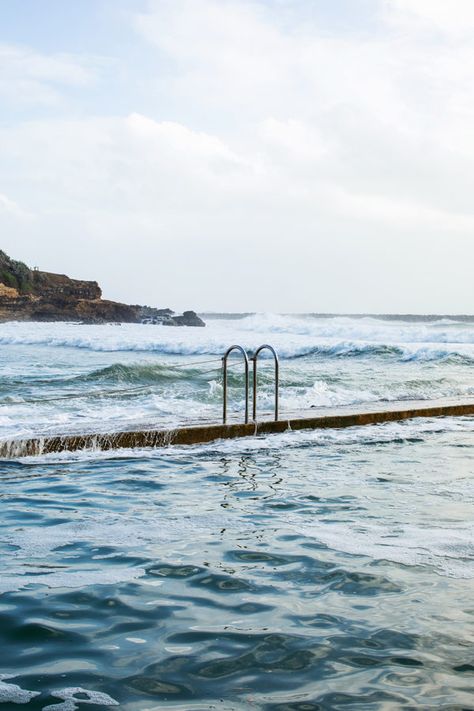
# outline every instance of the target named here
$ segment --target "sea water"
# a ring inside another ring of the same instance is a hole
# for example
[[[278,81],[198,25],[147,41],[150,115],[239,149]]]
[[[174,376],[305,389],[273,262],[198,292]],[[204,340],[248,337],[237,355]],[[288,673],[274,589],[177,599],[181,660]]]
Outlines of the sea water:
[[[474,709],[474,438],[471,418],[442,418],[338,430],[304,431],[182,448],[67,453],[0,461],[1,494],[0,525],[0,707],[56,710],[118,707],[131,711],[163,709],[251,709],[309,711],[320,709]],[[146,423],[155,426],[219,418],[223,396],[219,356],[234,341],[251,350],[265,341],[275,346],[281,357],[281,412],[297,412],[306,408],[444,397],[467,397],[473,394],[474,322],[449,320],[395,320],[254,315],[239,319],[209,320],[205,330],[133,325],[9,324],[0,325],[0,438],[11,440],[42,433],[112,431]],[[236,419],[242,413],[242,367],[237,357],[230,368],[230,400]],[[262,360],[259,406],[264,412],[272,409],[272,363]]]

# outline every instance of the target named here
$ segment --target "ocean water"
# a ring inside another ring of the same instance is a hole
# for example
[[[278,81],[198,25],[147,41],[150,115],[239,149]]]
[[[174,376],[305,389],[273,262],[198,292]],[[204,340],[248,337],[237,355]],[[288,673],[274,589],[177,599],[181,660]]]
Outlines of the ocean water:
[[[474,709],[474,423],[470,417],[417,420],[344,430],[304,431],[190,447],[67,453],[1,461],[0,558],[0,708],[71,710],[117,707],[131,711],[229,709],[309,711],[336,709]],[[254,315],[239,319],[210,320],[206,329],[58,324],[0,324],[0,439],[11,440],[36,434],[123,429],[139,424],[156,425],[220,418],[222,393],[219,356],[234,341],[252,349],[264,341],[273,344],[281,355],[282,413],[338,405],[474,395],[474,321],[391,320]],[[235,419],[242,415],[242,368],[237,358],[230,370],[231,404]],[[260,411],[272,410],[272,361],[262,361]]]
[[[292,413],[315,407],[474,395],[474,322],[438,321],[384,321],[371,318],[328,318],[296,317],[265,314],[236,319],[209,320],[206,328],[175,328],[158,326],[128,325],[93,326],[57,323],[0,324],[0,439],[19,438],[34,434],[123,429],[143,424],[149,426],[169,425],[205,419],[216,421],[221,417],[222,399],[221,356],[229,345],[240,342],[250,352],[262,343],[269,343],[277,349],[281,359],[281,413]],[[243,366],[237,355],[229,367],[229,408],[240,418],[243,410]],[[259,369],[259,414],[271,412],[273,405],[273,368],[271,359],[262,359]]]

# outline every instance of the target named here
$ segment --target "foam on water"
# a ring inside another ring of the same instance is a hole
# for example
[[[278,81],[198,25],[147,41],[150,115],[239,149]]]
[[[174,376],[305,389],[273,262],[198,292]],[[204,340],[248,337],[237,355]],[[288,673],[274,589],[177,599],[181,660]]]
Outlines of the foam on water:
[[[72,687],[63,689],[50,692],[52,696],[63,700],[64,703],[45,706],[42,711],[74,711],[79,708],[77,704],[88,704],[99,705],[105,707],[117,706],[120,704],[107,694],[95,691],[90,691],[81,687]],[[80,693],[81,699],[76,698]]]
[[[18,704],[27,704],[33,698],[40,695],[40,693],[26,690],[15,684],[10,683],[6,683],[6,680],[13,678],[10,675],[0,674],[0,703],[3,704],[9,703]]]
[[[96,545],[100,540],[117,549],[126,546],[129,551],[145,555],[157,546],[173,544],[174,549],[208,539],[212,532],[223,528],[236,534],[245,528],[245,520],[236,514],[196,515],[184,511],[180,518],[171,517],[164,512],[155,512],[153,527],[139,515],[128,514],[126,524],[113,513],[101,512],[100,520],[85,511],[78,520],[43,529],[40,538],[34,529],[3,531],[0,536],[5,564],[0,586],[2,591],[23,589],[32,583],[46,585],[51,588],[117,583],[141,578],[145,573],[143,565],[125,566],[112,555],[107,555],[107,567],[103,567],[103,558],[99,553],[88,560],[87,568],[77,567],[74,553],[64,560],[60,552],[69,546]],[[462,525],[427,521],[413,524],[420,517],[416,508],[422,499],[464,501],[474,500],[474,484],[463,468],[454,476],[438,467],[431,472],[391,475],[391,505],[381,501],[382,512],[378,521],[365,521],[362,527],[359,516],[327,523],[327,516],[320,521],[313,516],[286,514],[284,520],[287,529],[314,539],[332,549],[381,561],[385,560],[409,566],[427,566],[446,576],[469,579],[474,577],[474,526],[470,520]],[[367,456],[377,448],[390,448],[409,458],[411,447],[437,441],[443,436],[472,437],[473,425],[470,417],[420,420],[338,430],[302,431],[238,440],[227,440],[199,446],[101,452],[76,452],[25,458],[19,461],[12,472],[15,477],[27,475],[31,468],[98,462],[153,462],[167,464],[171,458],[177,467],[221,458],[279,456],[285,451],[298,458],[302,455],[338,457]],[[326,471],[324,486],[335,485],[342,490],[363,492],[368,485],[365,476],[352,467],[348,470]],[[56,561],[53,566],[45,568],[45,561]],[[436,518],[436,508],[433,504],[432,515]]]
[[[107,694],[102,692],[92,691],[79,687],[71,687],[67,688],[51,691],[51,696],[60,700],[63,702],[41,707],[43,711],[76,711],[81,704],[90,705],[95,705],[105,707],[117,706],[120,704]],[[18,685],[4,681],[13,678],[10,675],[0,674],[0,704],[11,703],[17,705],[22,705],[27,704],[35,697],[41,696],[41,692],[31,691],[22,688]],[[81,698],[77,698],[79,694]]]
[[[74,521],[43,529],[40,538],[36,531],[28,529],[17,531],[0,533],[0,543],[3,549],[4,568],[0,582],[0,594],[24,589],[31,585],[44,585],[51,589],[60,588],[80,588],[91,585],[112,585],[127,581],[133,581],[145,575],[145,569],[140,566],[124,566],[119,552],[105,556],[97,552],[94,556],[94,547],[98,548],[101,542],[106,541],[108,547],[121,548],[144,556],[156,545],[178,545],[184,541],[204,539],[209,531],[223,526],[239,528],[243,521],[235,521],[226,516],[220,517],[200,515],[183,517],[179,520],[173,517],[159,517],[153,528],[138,517],[130,516],[126,523],[113,515],[104,513],[99,517],[83,515],[80,521]],[[92,549],[91,558],[85,567],[77,566],[75,558],[80,556],[80,548],[85,545]],[[61,563],[47,565],[46,561],[58,559]],[[62,553],[70,547],[74,548],[76,552]]]
[[[250,317],[237,321],[210,321],[206,329],[170,328],[159,326],[124,324],[120,326],[91,326],[72,324],[35,324],[9,323],[0,325],[0,345],[45,346],[105,352],[149,352],[170,355],[194,356],[207,354],[221,355],[236,335],[250,349],[257,347],[265,339],[277,345],[281,355],[288,358],[316,354],[336,357],[360,355],[396,355],[404,357],[442,359],[453,356],[469,359],[474,358],[474,323],[416,323],[379,321],[375,319],[351,319],[345,318],[317,319],[263,315]]]
[[[366,523],[363,527],[355,523],[351,526],[334,524],[329,526],[309,520],[305,527],[305,534],[314,537],[332,549],[342,551],[354,555],[362,555],[377,561],[383,560],[408,566],[430,566],[443,575],[455,578],[474,579],[474,525],[465,527],[460,531],[442,526],[415,526],[407,524],[395,524],[391,526],[396,535],[392,534],[390,525]],[[301,531],[301,522],[293,524],[290,516],[287,524],[296,531]]]
[[[189,445],[173,445],[168,447],[107,450],[91,449],[19,457],[14,461],[19,465],[30,466],[71,462],[110,460],[119,459],[166,459],[170,454],[174,457],[198,455],[242,454],[254,452],[274,451],[312,446],[353,445],[378,444],[403,441],[418,440],[422,437],[438,433],[461,432],[472,433],[474,427],[472,418],[447,417],[445,418],[420,418],[412,420],[349,428],[289,431],[282,433],[222,440],[217,440],[207,444]]]
[[[0,339],[7,357],[0,365],[0,438],[7,440],[37,435],[120,430],[138,427],[171,427],[188,422],[220,419],[222,395],[220,356],[231,342],[242,342],[250,351],[265,340],[276,346],[281,357],[281,411],[293,413],[310,408],[416,399],[469,396],[474,393],[470,370],[474,352],[474,324],[452,322],[391,322],[373,319],[291,317],[274,315],[256,315],[239,320],[211,320],[205,329],[171,328],[147,325],[95,326],[72,324],[44,324],[14,323],[0,325]],[[259,412],[271,412],[273,393],[272,362],[263,358],[260,366],[259,385]],[[232,361],[229,373],[229,407],[236,413],[243,409],[242,365],[237,359]]]
[[[474,576],[474,455],[472,418],[439,418],[337,430],[301,431],[186,447],[65,453],[1,462],[2,516],[0,523],[0,643],[4,651],[0,701],[56,711],[119,705],[126,711],[162,708],[196,709],[213,708],[300,711],[304,708],[470,708],[473,640],[472,583]],[[220,406],[220,383],[193,370],[188,378],[161,370],[166,357],[141,361],[136,352],[109,355],[93,350],[9,345],[8,376],[0,362],[1,394],[27,399],[71,391],[85,394],[78,402],[31,405],[22,405],[2,404],[11,429],[99,426],[122,426],[135,417],[151,417],[153,398],[174,413]],[[399,354],[375,353],[357,358],[310,357],[282,362],[282,403],[286,406],[375,397],[471,388],[470,371],[463,362],[403,360]],[[90,389],[122,385],[145,384],[144,392],[96,402],[87,396]],[[271,404],[273,377],[262,360],[260,408]],[[239,379],[233,375],[229,383],[233,403],[242,405]],[[48,359],[51,369],[43,378],[39,360]],[[228,343],[241,337],[228,325]]]
[[[473,418],[438,418],[336,430],[301,431],[186,447],[61,453],[0,462],[2,497],[0,528],[0,645],[3,651],[0,706],[23,704],[59,711],[120,705],[126,711],[162,708],[196,709],[213,708],[301,711],[305,708],[470,708],[473,640],[472,583],[474,576],[474,457]],[[156,427],[221,417],[222,393],[219,356],[233,342],[241,343],[250,350],[267,341],[281,353],[281,416],[317,407],[473,395],[474,323],[453,320],[397,321],[369,318],[315,318],[257,314],[238,320],[209,320],[206,330],[134,325],[0,324],[0,438],[14,440],[43,433],[108,432],[141,426]],[[242,363],[236,357],[229,370],[229,402],[234,420],[243,417]],[[272,361],[262,358],[259,368],[259,414],[273,407]]]

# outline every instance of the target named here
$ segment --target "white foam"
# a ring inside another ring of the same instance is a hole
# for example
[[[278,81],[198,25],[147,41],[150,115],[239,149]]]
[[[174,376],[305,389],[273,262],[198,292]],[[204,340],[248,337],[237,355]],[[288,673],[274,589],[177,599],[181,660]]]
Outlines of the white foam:
[[[123,552],[146,556],[151,546],[153,555],[154,546],[172,542],[179,547],[180,542],[205,538],[211,530],[219,530],[224,524],[230,528],[238,524],[234,516],[204,516],[160,517],[152,528],[137,517],[129,516],[125,524],[121,518],[103,513],[98,521],[94,516],[83,515],[81,521],[61,524],[50,528],[44,527],[39,537],[36,530],[28,528],[0,533],[0,542],[9,547],[3,553],[3,568],[0,580],[0,593],[18,591],[31,584],[41,584],[51,588],[80,588],[90,585],[110,585],[137,579],[145,575],[145,569],[139,566],[127,567],[109,556],[105,566],[102,557],[96,560],[92,556],[84,566],[74,561],[74,552],[68,552],[72,562],[55,564],[58,557],[67,556],[60,551],[65,546],[78,546],[85,543],[95,547],[105,540],[108,546],[117,548],[117,556]]]
[[[281,411],[296,411],[312,406],[334,406],[369,402],[463,396],[474,392],[466,363],[474,362],[474,324],[389,322],[373,319],[332,318],[322,319],[267,315],[258,315],[239,320],[210,321],[206,329],[170,328],[147,325],[125,324],[121,327],[56,323],[0,323],[0,344],[10,345],[0,366],[0,437],[4,440],[38,435],[130,429],[152,423],[158,426],[174,426],[188,420],[219,419],[222,393],[219,377],[221,362],[219,358],[231,342],[240,342],[250,351],[264,341],[273,343],[283,358],[281,373]],[[198,363],[203,357],[213,362],[199,366],[186,376],[186,369],[170,369],[165,379],[153,381],[147,368],[189,362]],[[262,362],[258,407],[271,410],[273,383]],[[120,390],[120,365],[124,368],[124,387],[140,385],[140,391],[107,395],[101,391]],[[230,407],[242,411],[242,389],[233,386],[231,380]],[[363,361],[353,360],[349,366],[338,362],[350,356],[365,356]],[[366,371],[358,362],[373,363],[373,378]],[[111,368],[119,381],[108,382]],[[78,392],[79,397],[69,398],[71,386]],[[436,372],[430,363],[444,365]],[[403,375],[402,369],[410,373],[411,382]],[[388,365],[379,355],[392,359]],[[72,386],[68,379],[80,377]],[[238,363],[233,373],[242,371]],[[301,359],[306,353],[316,356]],[[93,375],[91,382],[82,377]],[[47,358],[42,349],[49,349]]]
[[[26,570],[20,567],[11,567],[3,574],[0,580],[0,594],[20,590],[31,584],[41,584],[51,589],[58,588],[80,588],[90,585],[112,585],[135,580],[145,574],[145,570],[141,568],[125,569],[118,568],[110,570],[65,570],[61,572],[45,572],[44,567],[32,565]]]
[[[360,521],[342,524],[333,523],[329,526],[325,523],[320,523],[314,519],[304,523],[304,532],[306,536],[312,536],[332,549],[351,554],[365,556],[378,561],[388,561],[409,566],[428,566],[445,576],[461,579],[474,579],[474,524],[464,525],[461,531],[440,525],[433,527],[390,522],[371,523],[364,520],[362,528]],[[301,521],[292,520],[291,515],[287,521],[288,526],[301,533]],[[396,535],[390,536],[391,524],[396,530]]]
[[[107,694],[102,692],[92,691],[79,687],[72,687],[64,689],[52,691],[51,695],[56,698],[62,699],[64,703],[50,705],[43,707],[43,711],[75,711],[80,707],[76,704],[97,705],[110,707],[119,705],[119,703]],[[81,698],[76,698],[78,694],[81,694]]]
[[[20,461],[29,464],[47,464],[88,461],[122,459],[168,459],[171,454],[175,458],[206,454],[243,454],[249,452],[259,452],[315,446],[352,445],[356,446],[378,442],[388,443],[405,439],[425,437],[435,433],[464,432],[473,432],[473,423],[471,418],[453,417],[443,418],[419,418],[412,420],[338,429],[329,429],[287,431],[283,433],[234,439],[218,440],[200,445],[172,445],[168,447],[152,448],[127,448],[112,450],[83,450],[22,457]]]
[[[19,686],[15,684],[7,683],[4,680],[16,678],[8,675],[0,674],[0,704],[11,703],[19,705],[20,704],[27,704],[35,697],[40,695],[40,692],[36,692],[23,689]]]
[[[363,319],[336,318],[326,319],[303,318],[274,315],[257,315],[246,319],[227,321],[211,321],[205,329],[174,329],[145,325],[125,324],[120,328],[108,325],[94,325],[23,323],[0,324],[0,345],[15,345],[47,346],[104,352],[135,352],[190,356],[207,354],[221,355],[232,341],[242,342],[245,347],[252,349],[269,339],[277,347],[283,357],[293,357],[316,351],[328,355],[339,355],[377,351],[382,346],[397,348],[408,358],[442,358],[455,354],[474,357],[474,323],[446,323],[383,321],[369,318]]]
[[[353,555],[362,555],[378,561],[386,560],[409,566],[428,566],[442,575],[469,579],[474,578],[474,526],[467,508],[474,492],[472,478],[467,470],[434,465],[427,469],[418,462],[408,472],[397,464],[393,468],[386,483],[375,483],[365,469],[354,466],[366,445],[416,442],[419,448],[424,440],[440,447],[439,436],[449,433],[459,434],[466,443],[474,425],[469,417],[420,420],[338,430],[301,431],[162,450],[145,450],[55,455],[40,458],[39,462],[126,457],[169,459],[172,452],[174,462],[196,460],[200,455],[239,457],[249,454],[281,452],[283,448],[311,448],[310,456],[318,446],[340,454],[342,448],[351,465],[324,468],[324,477],[318,476],[317,468],[305,469],[307,460],[296,453],[294,459],[289,456],[286,467],[296,467],[295,475],[305,477],[305,485],[319,490],[333,487],[361,500],[359,506],[355,500],[353,511],[347,508],[342,522],[336,509],[336,520],[328,522],[329,512],[321,519],[301,509],[298,514],[279,512],[279,525],[314,538],[333,549]],[[126,515],[93,511],[81,513],[81,519],[42,529],[40,538],[34,528],[2,531],[0,540],[5,546],[1,586],[2,591],[19,590],[32,583],[55,587],[82,587],[94,584],[110,584],[142,577],[146,572],[142,566],[124,566],[121,559],[115,564],[114,553],[154,557],[157,545],[163,550],[170,546],[175,553],[191,544],[194,548],[224,527],[232,536],[246,527],[245,519],[236,512],[218,514],[168,516],[166,512],[154,513],[154,526],[149,525],[147,516],[131,511]],[[85,543],[94,549],[101,540],[116,551],[108,552],[107,563],[91,554],[85,564],[74,559]],[[419,502],[425,502],[431,513],[427,518]],[[353,461],[350,450],[353,445],[355,449]],[[369,508],[371,516],[364,515]]]

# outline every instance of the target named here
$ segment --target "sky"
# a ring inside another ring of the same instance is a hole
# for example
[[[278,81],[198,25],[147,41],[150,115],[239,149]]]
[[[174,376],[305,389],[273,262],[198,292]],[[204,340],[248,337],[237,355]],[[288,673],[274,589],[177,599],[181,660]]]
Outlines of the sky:
[[[105,298],[181,310],[372,313],[473,313],[474,209],[474,4],[471,0],[75,0],[0,0],[0,248],[29,265],[101,283]]]

